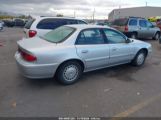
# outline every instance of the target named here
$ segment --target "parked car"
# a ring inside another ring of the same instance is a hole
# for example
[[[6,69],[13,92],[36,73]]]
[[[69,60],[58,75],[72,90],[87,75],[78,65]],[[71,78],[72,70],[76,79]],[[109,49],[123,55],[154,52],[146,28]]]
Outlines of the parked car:
[[[72,18],[60,17],[38,17],[34,19],[30,19],[26,24],[24,28],[25,37],[28,38],[29,38],[33,37],[37,35],[38,36],[42,36],[48,32],[54,29],[63,25],[74,24],[88,24],[84,21],[79,19]]]
[[[151,44],[141,41],[127,38],[124,34],[112,28],[102,26],[88,25],[65,25],[67,26],[62,26],[48,33],[41,37],[37,37],[31,38],[26,40],[26,39],[18,41],[18,52],[16,52],[15,57],[19,69],[22,74],[28,78],[36,79],[41,78],[51,78],[55,76],[59,82],[63,83],[63,84],[67,85],[71,84],[75,82],[81,77],[82,73],[99,69],[118,65],[122,64],[131,63],[137,66],[142,66],[144,63],[147,56],[151,53],[152,49]]]
[[[4,22],[0,21],[0,31],[3,30],[3,23]]]
[[[14,27],[14,22],[11,20],[2,20],[4,21],[4,25],[7,27]]]
[[[161,22],[157,22],[156,25],[158,27],[161,29]]]
[[[24,27],[25,23],[25,21],[21,19],[15,18],[17,19],[9,20],[3,20],[5,25],[5,26],[10,27]]]
[[[25,21],[21,19],[14,19],[13,22],[14,26],[17,27],[24,27],[25,25]]]
[[[109,25],[107,23],[103,22],[98,22],[94,24],[96,25],[105,26],[109,27]]]
[[[150,38],[150,37],[156,40],[159,40],[161,33],[160,35],[160,30],[159,28],[154,26],[152,23],[147,20],[143,18],[135,17],[130,17],[126,18],[122,18],[114,20],[113,24],[112,22],[112,27],[113,27],[119,30],[129,37],[136,39],[137,38]]]

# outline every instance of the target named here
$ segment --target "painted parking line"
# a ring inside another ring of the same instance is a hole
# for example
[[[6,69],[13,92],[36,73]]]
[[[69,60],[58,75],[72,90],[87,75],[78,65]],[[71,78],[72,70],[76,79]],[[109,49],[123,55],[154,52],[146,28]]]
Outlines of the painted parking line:
[[[140,110],[149,105],[153,103],[157,100],[161,98],[161,93],[159,94],[158,95],[146,100],[145,100],[142,102],[133,106],[125,111],[118,114],[114,116],[114,118],[110,120],[122,120],[126,118],[127,117],[128,117],[132,114]]]

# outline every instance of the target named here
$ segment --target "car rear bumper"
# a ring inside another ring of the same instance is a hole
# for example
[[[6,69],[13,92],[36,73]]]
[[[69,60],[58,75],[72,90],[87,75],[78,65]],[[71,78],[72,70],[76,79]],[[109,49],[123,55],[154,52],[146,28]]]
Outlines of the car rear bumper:
[[[18,52],[15,55],[16,62],[19,70],[22,75],[28,78],[33,79],[38,79],[47,78],[51,78],[53,77],[55,73],[57,68],[58,68],[58,64],[42,64],[30,63],[23,60]]]

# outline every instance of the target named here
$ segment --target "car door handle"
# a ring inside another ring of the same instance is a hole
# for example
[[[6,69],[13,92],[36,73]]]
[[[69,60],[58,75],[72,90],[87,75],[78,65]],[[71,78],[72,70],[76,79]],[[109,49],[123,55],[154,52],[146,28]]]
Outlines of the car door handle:
[[[88,50],[83,50],[80,52],[84,53],[88,53]]]
[[[116,48],[112,48],[112,51],[116,51],[118,49]]]

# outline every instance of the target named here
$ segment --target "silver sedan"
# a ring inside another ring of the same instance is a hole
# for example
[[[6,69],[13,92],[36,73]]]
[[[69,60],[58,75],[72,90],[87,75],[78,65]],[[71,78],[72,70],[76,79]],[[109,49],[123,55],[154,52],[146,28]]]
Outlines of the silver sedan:
[[[46,34],[42,37],[36,37],[28,39],[25,39],[18,41],[18,50],[15,55],[16,61],[17,61],[17,65],[20,71],[25,77],[33,79],[46,78],[50,78],[54,77],[63,84],[68,85],[73,83],[77,81],[81,76],[83,72],[93,71],[94,70],[118,65],[122,64],[131,63],[136,66],[142,66],[144,63],[147,56],[151,53],[152,49],[151,45],[145,42],[133,39],[128,38],[118,31],[112,28],[100,26],[90,25],[66,25],[68,26],[63,26],[56,29]]]

